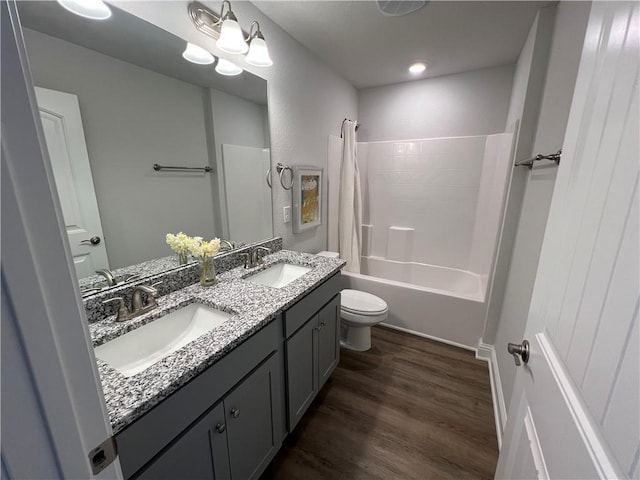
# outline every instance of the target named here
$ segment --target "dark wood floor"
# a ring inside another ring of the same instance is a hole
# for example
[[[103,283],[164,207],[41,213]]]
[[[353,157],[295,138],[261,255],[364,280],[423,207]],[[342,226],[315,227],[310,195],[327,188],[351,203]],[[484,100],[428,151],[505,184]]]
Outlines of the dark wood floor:
[[[377,326],[373,329],[372,349],[361,353],[342,349],[340,364],[292,434],[285,441],[280,451],[263,476],[263,480],[378,479],[493,478],[498,454],[487,363],[475,360],[473,352]]]

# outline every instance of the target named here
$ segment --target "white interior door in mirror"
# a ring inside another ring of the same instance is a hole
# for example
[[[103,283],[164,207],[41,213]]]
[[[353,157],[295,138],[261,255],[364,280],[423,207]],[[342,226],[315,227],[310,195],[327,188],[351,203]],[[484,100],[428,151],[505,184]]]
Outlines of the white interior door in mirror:
[[[266,177],[270,164],[269,149],[222,144],[224,186],[226,201],[226,219],[223,218],[223,237],[245,242],[252,242],[258,239],[265,239],[272,236],[272,212],[271,191],[266,182]]]
[[[91,275],[99,268],[109,268],[106,249],[94,187],[77,96],[71,94],[43,88],[35,87],[39,110],[53,172],[63,213],[65,225],[73,258],[77,276],[81,278]]]

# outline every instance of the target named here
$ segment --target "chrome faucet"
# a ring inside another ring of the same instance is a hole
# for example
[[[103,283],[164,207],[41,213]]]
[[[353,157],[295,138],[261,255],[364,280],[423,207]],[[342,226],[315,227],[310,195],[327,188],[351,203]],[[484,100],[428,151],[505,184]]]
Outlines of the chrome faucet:
[[[116,280],[115,277],[112,272],[108,269],[99,269],[95,271],[95,273],[101,275],[106,279],[107,283],[108,286],[112,286],[116,284]]]
[[[220,243],[221,245],[225,245],[228,247],[228,251],[232,251],[234,248],[233,244],[230,241],[222,239],[221,241],[220,239]]]
[[[245,263],[244,268],[253,268],[258,266],[262,264],[264,255],[271,253],[271,249],[261,246],[257,246],[253,251],[244,253],[241,255],[245,256]],[[260,252],[264,252],[261,256]]]
[[[131,300],[131,309],[127,308],[123,297],[114,297],[101,302],[104,304],[118,302],[118,310],[116,316],[116,321],[119,322],[130,320],[150,311],[156,308],[158,305],[155,297],[158,293],[158,289],[154,288],[162,282],[159,282],[149,286],[145,285],[139,285],[134,288]]]

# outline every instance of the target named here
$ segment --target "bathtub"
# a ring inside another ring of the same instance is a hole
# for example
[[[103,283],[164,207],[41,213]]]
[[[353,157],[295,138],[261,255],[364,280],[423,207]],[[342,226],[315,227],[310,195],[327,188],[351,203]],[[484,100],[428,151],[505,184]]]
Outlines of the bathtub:
[[[389,307],[389,316],[383,325],[387,326],[466,348],[475,350],[483,331],[485,311],[485,282],[479,275],[466,271],[412,262],[399,262],[377,257],[361,257],[361,274],[343,271],[343,287],[368,292],[378,296],[386,301]]]

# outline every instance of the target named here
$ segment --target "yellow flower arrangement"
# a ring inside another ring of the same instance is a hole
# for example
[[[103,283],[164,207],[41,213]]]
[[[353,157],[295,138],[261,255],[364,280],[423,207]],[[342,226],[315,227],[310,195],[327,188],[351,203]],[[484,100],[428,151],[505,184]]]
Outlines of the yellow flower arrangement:
[[[174,235],[170,233],[166,234],[166,243],[171,247],[173,251],[179,254],[187,254],[189,251],[190,242],[191,238],[182,232],[178,232],[180,233]]]
[[[215,238],[209,241],[205,241],[200,237],[192,237],[188,242],[189,250],[193,256],[203,259],[207,257],[211,257],[218,253],[220,246],[220,238]]]

